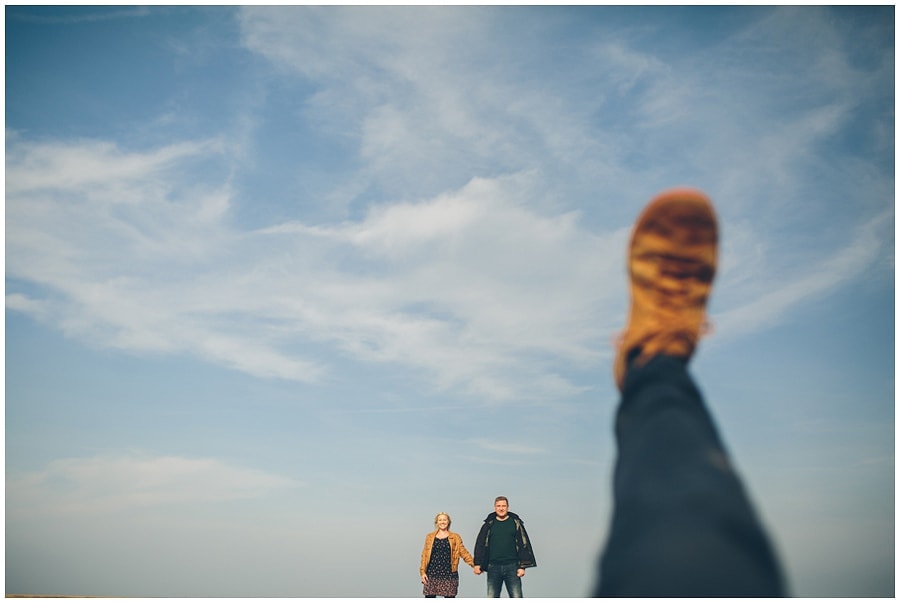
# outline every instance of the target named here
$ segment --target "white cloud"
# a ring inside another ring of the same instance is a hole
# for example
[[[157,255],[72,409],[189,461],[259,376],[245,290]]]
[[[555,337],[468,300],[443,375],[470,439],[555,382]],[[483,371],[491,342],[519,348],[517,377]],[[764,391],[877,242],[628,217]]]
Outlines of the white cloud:
[[[742,245],[755,243],[745,240],[728,249],[729,256],[725,259],[731,264],[723,279],[729,297],[728,308],[713,316],[716,331],[727,337],[751,333],[778,324],[787,313],[812,301],[821,299],[840,286],[862,278],[873,269],[882,271],[890,267],[879,264],[893,246],[894,213],[892,207],[855,228],[849,241],[830,255],[797,265],[791,261],[786,271],[784,266],[772,269],[778,258],[764,258],[765,251],[748,249]],[[797,271],[792,276],[788,270]]]
[[[462,381],[493,399],[527,395],[524,387],[510,387],[524,366],[538,370],[524,379],[542,394],[575,390],[562,379],[556,379],[540,364],[563,362],[584,366],[598,361],[598,346],[609,323],[596,320],[597,310],[612,293],[596,288],[596,280],[614,275],[618,268],[610,260],[621,243],[621,236],[598,238],[578,229],[576,215],[541,217],[514,202],[525,187],[519,177],[496,180],[474,180],[461,190],[425,202],[376,207],[363,221],[316,228],[297,223],[263,231],[267,236],[294,237],[283,245],[305,244],[304,234],[330,246],[332,256],[351,256],[361,265],[344,274],[330,274],[304,296],[317,309],[316,324],[307,325],[323,338],[333,337],[354,353],[375,360],[420,366],[445,387]]]
[[[462,388],[490,399],[561,395],[580,389],[556,373],[566,366],[596,362],[605,324],[595,320],[597,305],[611,294],[595,288],[595,280],[615,271],[610,261],[621,237],[598,238],[578,229],[577,215],[543,216],[526,209],[530,175],[491,180],[476,179],[462,189],[429,200],[374,207],[363,220],[335,225],[281,224],[255,232],[238,232],[228,222],[233,193],[187,180],[179,168],[184,158],[219,152],[216,146],[185,143],[143,153],[127,152],[107,143],[29,143],[19,146],[13,141],[8,165],[7,236],[8,306],[54,324],[69,334],[102,345],[126,350],[189,354],[261,377],[316,381],[329,369],[319,353],[314,361],[289,350],[310,343],[348,352],[360,359],[418,367],[441,388]],[[110,165],[104,181],[98,165]],[[18,281],[39,285],[18,290]]]
[[[209,503],[263,497],[279,490],[304,485],[295,480],[259,471],[232,466],[215,459],[154,456],[126,455],[60,459],[53,461],[40,471],[9,474],[6,481],[7,511],[14,517],[39,513],[65,514],[76,513],[99,513],[127,508],[184,503]]]
[[[6,190],[8,194],[34,193],[46,190],[63,189],[71,191],[95,191],[99,188],[104,194],[97,197],[112,203],[126,203],[133,200],[132,195],[122,194],[126,187],[137,180],[146,185],[148,176],[167,170],[188,159],[223,150],[221,142],[216,140],[176,143],[143,153],[125,152],[111,142],[93,139],[33,142],[26,140],[14,132],[7,132],[7,136],[14,144],[6,151],[7,167],[10,171]]]
[[[311,95],[302,101],[302,109],[312,125],[334,137],[353,142],[362,161],[353,178],[398,196],[418,196],[458,187],[475,176],[516,173],[530,169],[555,170],[562,167],[576,174],[584,164],[606,172],[604,162],[616,148],[593,138],[585,130],[582,120],[596,109],[585,97],[563,93],[556,79],[536,85],[529,58],[544,60],[531,45],[507,36],[504,15],[490,8],[460,7],[308,7],[298,8],[246,7],[239,13],[244,46],[273,62],[281,78],[286,70],[312,85]]]
[[[520,444],[498,442],[490,440],[474,440],[472,444],[492,453],[517,456],[526,455],[531,456],[541,454],[544,450],[536,447],[524,446]]]

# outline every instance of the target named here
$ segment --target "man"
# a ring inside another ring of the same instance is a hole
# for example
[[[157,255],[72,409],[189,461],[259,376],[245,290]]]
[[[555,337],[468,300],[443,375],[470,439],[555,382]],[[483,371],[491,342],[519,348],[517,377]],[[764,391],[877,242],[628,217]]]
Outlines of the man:
[[[523,520],[517,515],[509,511],[509,503],[506,497],[500,496],[495,499],[494,512],[488,515],[483,524],[477,537],[474,549],[474,573],[480,576],[485,566],[487,571],[487,597],[492,598],[499,598],[503,584],[505,583],[508,596],[512,598],[523,598],[521,579],[525,574],[525,568],[536,567],[532,545],[525,528]]]
[[[706,304],[716,269],[718,227],[712,204],[702,192],[692,189],[673,189],[658,196],[644,209],[632,233],[628,261],[631,303],[626,327],[619,340],[613,373],[622,395],[615,426],[618,454],[614,477],[614,508],[609,538],[600,561],[597,597],[775,597],[785,595],[780,567],[770,543],[731,464],[698,389],[687,371],[687,364],[706,325]]]

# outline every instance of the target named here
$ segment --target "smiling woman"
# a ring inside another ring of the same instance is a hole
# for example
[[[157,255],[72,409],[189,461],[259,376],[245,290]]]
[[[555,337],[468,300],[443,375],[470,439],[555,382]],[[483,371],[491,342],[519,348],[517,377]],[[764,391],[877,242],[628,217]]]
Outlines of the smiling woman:
[[[465,547],[460,535],[449,530],[452,522],[450,516],[446,513],[440,513],[435,516],[434,524],[436,529],[426,536],[419,571],[423,586],[423,593],[426,598],[433,598],[439,596],[447,598],[455,598],[458,592],[459,584],[458,566],[460,558],[469,565],[474,567],[473,557]]]

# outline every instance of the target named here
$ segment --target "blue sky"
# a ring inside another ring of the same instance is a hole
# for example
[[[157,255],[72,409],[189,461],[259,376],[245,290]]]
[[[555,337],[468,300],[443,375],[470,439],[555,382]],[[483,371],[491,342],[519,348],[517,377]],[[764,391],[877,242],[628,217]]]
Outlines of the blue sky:
[[[701,344],[692,369],[786,566],[793,594],[800,596],[892,596],[894,591],[894,8],[784,7],[677,8],[547,7],[6,7],[6,592],[136,596],[420,596],[417,562],[435,513],[446,511],[469,548],[495,496],[504,494],[529,527],[539,565],[525,576],[525,596],[579,597],[588,593],[609,520],[616,390],[611,378],[612,339],[623,324],[627,301],[624,249],[634,218],[650,196],[672,185],[700,186],[716,201],[722,229],[721,263],[710,307],[714,333]],[[462,571],[460,596],[484,596],[484,578]]]

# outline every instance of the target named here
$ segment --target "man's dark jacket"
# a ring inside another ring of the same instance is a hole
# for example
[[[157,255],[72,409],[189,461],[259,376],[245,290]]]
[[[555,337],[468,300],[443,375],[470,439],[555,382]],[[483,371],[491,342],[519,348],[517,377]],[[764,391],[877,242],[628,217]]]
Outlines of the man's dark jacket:
[[[523,520],[516,513],[508,512],[509,519],[504,521],[514,521],[516,528],[516,545],[519,567],[524,568],[537,567],[530,539],[525,529]],[[474,549],[474,565],[479,566],[486,570],[489,562],[490,534],[492,525],[496,518],[496,513],[492,512],[486,517],[477,537]]]

